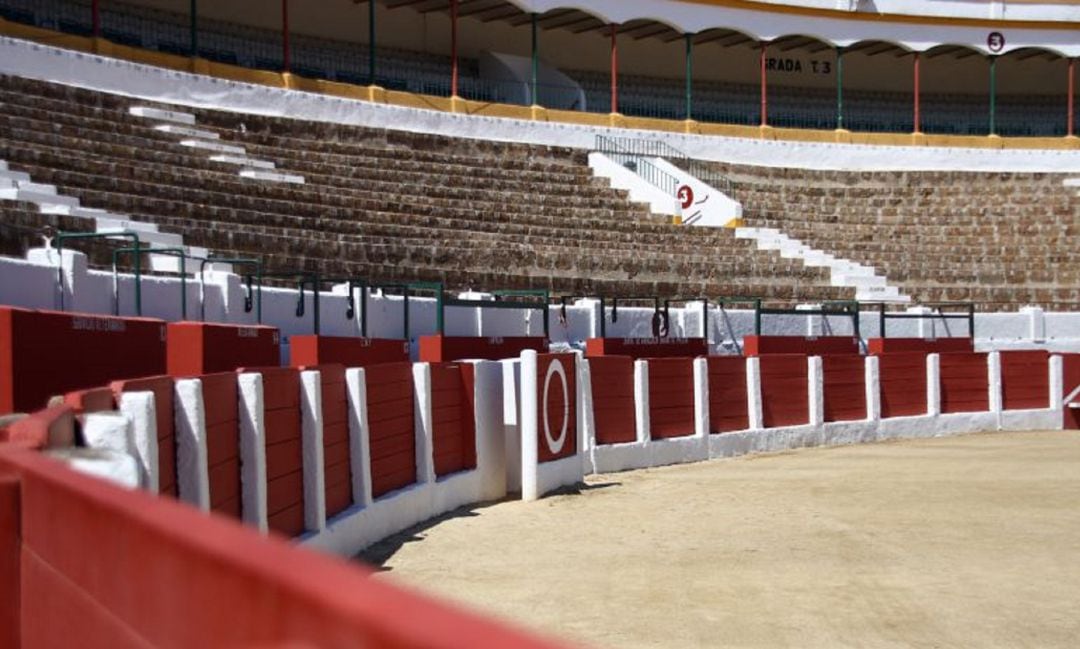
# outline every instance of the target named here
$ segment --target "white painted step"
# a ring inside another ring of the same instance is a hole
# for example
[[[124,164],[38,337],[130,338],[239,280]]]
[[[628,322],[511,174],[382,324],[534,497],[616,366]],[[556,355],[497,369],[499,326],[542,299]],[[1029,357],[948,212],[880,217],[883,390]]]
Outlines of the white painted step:
[[[1062,180],[1063,186],[1068,187],[1073,187],[1080,188],[1080,178],[1069,178]]]
[[[856,290],[856,300],[870,302],[908,303],[912,300],[910,296],[900,294],[898,287],[892,286],[884,287],[870,287]]]
[[[275,163],[271,161],[257,159],[244,156],[222,155],[214,155],[209,157],[211,161],[235,165],[247,168],[262,169],[271,170],[275,168]]]
[[[5,162],[5,167],[0,170],[0,180],[5,180],[10,183],[23,182],[30,182],[30,177],[28,173],[18,171],[8,170]]]
[[[138,235],[140,246],[169,247],[179,247],[183,245],[183,239],[182,235],[169,233],[140,231],[134,233]],[[106,234],[128,232],[129,230],[122,228],[99,228],[95,231],[99,233]],[[127,237],[116,237],[119,239],[123,239]]]
[[[275,172],[250,169],[245,169],[238,172],[241,177],[257,180],[297,184],[304,184],[305,180],[303,176],[284,173]]]
[[[95,217],[96,223],[96,229],[99,231],[113,229],[122,229],[131,230],[139,233],[148,232],[159,232],[157,224],[134,221],[128,219],[118,218],[117,215],[105,215],[107,216]]]
[[[887,281],[885,277],[880,276],[842,275],[833,274],[831,278],[831,286],[852,286],[858,289],[866,287],[883,287],[887,285]]]
[[[79,199],[69,196],[57,195],[54,187],[51,192],[28,189],[23,186],[0,188],[0,199],[14,200],[38,204],[42,213],[69,214],[71,209],[79,206]]]
[[[188,125],[194,125],[196,121],[194,114],[185,112],[161,109],[152,107],[138,106],[129,107],[129,114],[139,117]]]
[[[155,131],[178,135],[186,137],[197,138],[209,140],[218,140],[220,137],[218,133],[202,129],[173,124],[160,124],[153,127]]]
[[[199,139],[185,139],[180,141],[180,145],[197,149],[242,156],[246,155],[246,149],[241,146],[231,145],[225,144],[219,141],[211,141]]]

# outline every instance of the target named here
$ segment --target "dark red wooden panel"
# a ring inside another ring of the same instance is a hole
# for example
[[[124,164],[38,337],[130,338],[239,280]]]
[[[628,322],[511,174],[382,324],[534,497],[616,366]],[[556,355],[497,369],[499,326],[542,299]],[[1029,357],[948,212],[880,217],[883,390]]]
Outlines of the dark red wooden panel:
[[[1080,354],[1063,354],[1064,393],[1062,399],[1072,395],[1080,386]],[[1066,402],[1063,415],[1065,428],[1073,430],[1080,430],[1080,408],[1071,408]],[[1080,402],[1080,396],[1073,399],[1073,403]]]
[[[193,322],[175,322],[168,325],[168,374],[175,376],[188,376],[231,371],[241,367],[275,367],[280,364],[279,333],[276,328],[264,326],[247,326]]]
[[[538,450],[538,462],[545,462],[569,457],[577,453],[576,380],[576,356],[572,354],[539,354],[537,358]]]
[[[9,647],[13,649],[20,646],[20,564],[21,542],[20,483],[16,473],[0,469],[0,600],[3,604],[0,608],[0,647]]]
[[[235,373],[227,372],[201,376],[205,413],[210,507],[212,511],[236,518],[241,518],[240,462],[239,455],[239,420],[237,382]]]
[[[547,349],[547,340],[542,337],[472,337],[432,335],[430,336],[421,336],[419,342],[419,359],[423,362],[448,362],[466,359],[479,359],[496,360],[516,357],[526,350],[533,350],[543,354]]]
[[[586,356],[590,358],[606,356],[627,356],[634,359],[668,357],[693,357],[708,355],[708,342],[703,338],[591,338],[586,341]]]
[[[262,376],[264,403],[265,444],[267,491],[267,512],[270,529],[289,536],[296,536],[304,533],[304,514],[302,430],[300,404],[299,372],[292,368],[268,368],[250,369],[244,368],[237,372],[259,372]]]
[[[431,371],[433,443],[434,469],[437,476],[476,468],[476,461],[473,365],[452,363],[440,364],[432,363],[430,367]]]
[[[352,479],[347,396],[345,378],[345,366],[330,364],[311,368],[320,371],[323,426],[323,450],[324,484],[327,518],[331,517],[346,509],[353,504],[352,493]]]
[[[809,423],[808,383],[808,362],[806,356],[799,354],[772,354],[760,357],[761,387],[763,423],[765,427],[773,427],[797,425]]]
[[[927,391],[926,354],[919,352],[898,352],[878,355],[879,371],[879,384],[882,418],[923,415],[927,414]]]
[[[983,353],[942,353],[940,357],[941,391],[941,412],[946,413],[971,412],[980,412],[989,410],[989,396],[987,354]]]
[[[80,414],[96,412],[111,411],[115,409],[115,402],[113,393],[109,388],[100,387],[70,392],[64,395],[64,403],[72,407],[76,413]]]
[[[369,441],[373,496],[377,497],[416,482],[415,398],[411,363],[391,363],[371,366],[365,369],[368,412]]]
[[[924,354],[931,353],[956,352],[974,352],[973,338],[956,338],[925,339],[921,338],[874,338],[868,339],[867,344],[869,353],[874,355],[890,353],[919,352]]]
[[[861,354],[858,338],[851,336],[824,336],[812,337],[796,336],[750,335],[743,338],[743,353],[747,356],[755,356],[777,354],[793,354],[814,355],[837,354]]]
[[[865,419],[867,415],[865,380],[865,361],[863,356],[846,355],[827,355],[822,357],[823,376],[824,422],[860,420]]]
[[[710,432],[717,433],[744,430],[749,427],[748,405],[746,379],[746,358],[739,356],[714,356],[708,358],[709,404]]]
[[[1046,408],[1050,406],[1049,383],[1049,353],[1042,350],[1030,351],[1005,351],[1000,353],[1002,378],[1002,396],[1003,408],[1008,410]]]
[[[693,358],[657,358],[648,360],[649,391],[650,435],[652,439],[661,439],[694,435],[694,405]]]
[[[409,362],[409,345],[407,341],[395,339],[385,339],[305,335],[294,335],[289,338],[290,356],[290,365],[294,367],[311,367],[330,364],[337,364],[352,368],[395,362]]]
[[[158,448],[159,493],[166,494],[175,497],[178,493],[177,485],[174,398],[174,379],[169,376],[154,377],[112,382],[111,387],[118,403],[121,394],[127,392],[150,392],[154,393]]]
[[[589,360],[596,444],[633,443],[636,439],[635,401],[634,396],[634,369],[633,360],[628,356],[598,356]]]

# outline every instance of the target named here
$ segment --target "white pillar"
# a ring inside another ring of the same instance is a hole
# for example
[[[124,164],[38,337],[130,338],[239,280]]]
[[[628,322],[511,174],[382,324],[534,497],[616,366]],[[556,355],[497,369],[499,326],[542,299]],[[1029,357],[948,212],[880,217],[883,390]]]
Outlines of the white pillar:
[[[940,356],[937,354],[928,354],[926,359],[927,415],[936,416],[941,414]]]
[[[324,451],[324,428],[321,373],[317,371],[302,371],[300,375],[302,435],[303,483],[305,528],[310,531],[323,531],[326,526],[325,468]]]
[[[434,466],[433,451],[433,417],[431,395],[431,372],[429,363],[414,363],[412,367],[413,375],[414,399],[414,431],[416,440],[415,449],[416,474],[418,483],[434,483],[436,479]]]
[[[505,432],[503,422],[503,371],[502,364],[496,361],[470,361],[473,372],[477,470],[481,473],[481,496],[483,500],[495,500],[505,497],[507,490],[507,472],[505,449]]]
[[[867,419],[871,421],[879,421],[881,417],[880,376],[880,371],[879,358],[876,356],[867,356],[865,360],[864,373],[865,395],[867,410]]]
[[[1063,364],[1063,358],[1059,355],[1052,355],[1049,359],[1049,379],[1050,405],[1051,409],[1063,414],[1063,411],[1065,403],[1064,398],[1071,395],[1065,395]],[[1062,426],[1063,421],[1062,417],[1057,417],[1058,426]]]
[[[987,354],[988,373],[988,397],[989,411],[999,413],[1003,410],[1002,376],[1001,359],[1000,352],[996,351],[992,351]]]
[[[536,500],[539,496],[538,487],[538,411],[537,383],[538,363],[536,350],[524,350],[521,355],[520,371],[521,435],[521,475],[522,499],[526,501]]]
[[[813,426],[821,426],[824,422],[824,399],[823,376],[823,365],[822,358],[818,356],[811,356],[807,358],[808,366],[808,397],[809,423]]]
[[[350,467],[351,471],[353,503],[365,507],[369,506],[373,503],[370,458],[370,443],[368,421],[368,412],[365,370],[361,368],[349,368],[345,373],[348,409]]]
[[[749,429],[754,430],[764,428],[763,419],[763,410],[761,384],[760,361],[759,357],[747,357],[746,362],[746,382],[748,405],[748,423]]]
[[[1045,342],[1046,338],[1046,333],[1045,314],[1042,308],[1038,306],[1025,306],[1020,309],[1020,313],[1025,314],[1028,319],[1028,337],[1030,341],[1040,343]]]
[[[708,376],[708,362],[706,358],[696,358],[693,362],[694,396],[695,414],[695,436],[700,438],[707,439],[710,433],[710,413],[709,402],[710,398]]]
[[[119,395],[118,410],[132,421],[132,449],[138,465],[141,485],[149,491],[155,493],[159,492],[159,454],[156,412],[154,392],[124,392]]]
[[[180,499],[204,511],[209,511],[210,505],[207,440],[202,384],[200,379],[180,379],[175,382],[174,397],[176,442],[177,446],[177,482]]]
[[[649,385],[648,362],[644,360],[635,360],[634,365],[634,383],[636,436],[639,443],[649,442],[651,436],[651,428],[649,394]]]
[[[242,520],[265,533],[268,529],[266,461],[265,450],[265,420],[263,380],[261,373],[240,373],[238,377],[239,398],[241,485]]]

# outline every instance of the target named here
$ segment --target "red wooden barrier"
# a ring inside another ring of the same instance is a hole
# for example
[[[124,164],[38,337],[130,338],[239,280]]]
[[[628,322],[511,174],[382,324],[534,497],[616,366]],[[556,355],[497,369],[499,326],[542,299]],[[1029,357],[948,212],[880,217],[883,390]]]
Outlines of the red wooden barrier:
[[[987,353],[944,353],[940,355],[941,391],[941,413],[976,412],[987,411],[989,407],[989,395]]]
[[[239,519],[241,515],[241,499],[238,396],[236,375],[232,372],[199,376],[203,392],[207,445],[207,457],[210,503],[211,511]]]
[[[474,407],[474,367],[469,364],[431,364],[431,385],[434,469],[437,477],[457,472],[476,468],[475,418]]]
[[[159,493],[174,496],[178,496],[176,460],[177,453],[174,427],[175,423],[174,406],[174,379],[168,376],[161,376],[141,379],[114,381],[110,386],[118,403],[122,392],[150,392],[154,394],[158,448]]]
[[[259,372],[263,381],[268,528],[292,537],[304,532],[303,458],[301,424],[299,372],[292,368],[241,368],[236,372]]]
[[[1003,407],[1007,410],[1046,408],[1050,405],[1049,386],[1049,355],[1047,351],[1036,350],[1034,351],[1006,351],[1000,353],[1001,360]]]
[[[409,361],[409,344],[405,340],[305,335],[295,335],[289,338],[290,354],[290,365],[294,367],[311,367],[330,364],[338,364],[352,368],[387,363]]]
[[[668,357],[694,357],[708,355],[708,342],[703,338],[591,338],[586,341],[585,355],[589,358],[607,356],[627,356],[634,359]]]
[[[863,356],[846,355],[828,355],[822,357],[823,373],[824,418],[826,422],[860,420],[867,418],[865,379],[865,361]]]
[[[882,418],[927,415],[927,388],[926,355],[920,352],[900,352],[878,355],[879,371],[879,387]]]
[[[549,644],[474,615],[371,578],[358,564],[303,549],[216,516],[207,516],[173,500],[156,498],[75,473],[33,452],[0,452],[0,568],[0,641],[20,642],[27,647],[53,646],[112,647],[368,646],[395,649],[422,647],[433,649],[555,648]]]
[[[812,337],[794,336],[750,335],[743,338],[743,353],[747,356],[758,356],[770,354],[798,354],[809,355],[844,354],[861,354],[858,338],[851,336],[826,336]]]
[[[660,359],[648,359],[650,435],[652,439],[661,439],[694,435],[694,414],[693,358],[662,358]]]
[[[808,377],[808,362],[806,356],[799,354],[775,354],[760,357],[760,364],[763,423],[765,427],[773,427],[797,425],[809,423]]]
[[[324,365],[307,369],[319,370],[321,374],[321,389],[323,424],[324,479],[325,485],[326,514],[329,518],[341,512],[353,504],[352,493],[352,479],[350,457],[350,443],[348,423],[348,408],[344,365]]]
[[[868,339],[868,350],[870,354],[876,354],[911,352],[932,353],[955,352],[974,352],[973,338],[950,337],[937,339],[909,338],[874,338]]]
[[[280,365],[279,335],[277,328],[263,326],[244,326],[195,322],[175,322],[168,324],[168,374],[175,376],[187,376],[232,371],[240,367],[276,367]]]
[[[576,356],[572,354],[537,354],[538,449],[538,461],[542,463],[569,457],[577,453],[576,380]]]
[[[714,356],[708,358],[709,410],[710,433],[718,433],[743,430],[749,428],[749,421],[746,376],[746,358],[739,356]]]
[[[96,412],[111,411],[115,409],[114,393],[108,388],[99,387],[69,392],[63,396],[64,403],[69,406],[78,414],[82,414]]]
[[[369,437],[373,498],[416,482],[415,399],[411,363],[391,363],[371,366],[365,370],[367,394]]]
[[[1080,388],[1080,354],[1063,354],[1064,393],[1062,398],[1067,398]],[[1063,415],[1065,427],[1069,429],[1080,430],[1080,409],[1070,407],[1066,402]],[[1073,403],[1080,402],[1080,394],[1073,399]]]
[[[0,307],[0,415],[16,411],[29,412],[44,408],[49,397],[73,390],[101,386],[114,379],[158,375],[165,372],[164,322],[146,318],[124,318]]]
[[[429,336],[421,336],[419,340],[419,358],[421,362],[449,362],[467,359],[497,360],[517,357],[525,350],[534,350],[541,354],[547,351],[547,340],[542,337],[463,337],[433,335]]]
[[[636,440],[635,404],[634,393],[633,360],[627,356],[602,356],[589,359],[589,364],[593,405],[593,415],[596,443],[601,445],[632,442]]]

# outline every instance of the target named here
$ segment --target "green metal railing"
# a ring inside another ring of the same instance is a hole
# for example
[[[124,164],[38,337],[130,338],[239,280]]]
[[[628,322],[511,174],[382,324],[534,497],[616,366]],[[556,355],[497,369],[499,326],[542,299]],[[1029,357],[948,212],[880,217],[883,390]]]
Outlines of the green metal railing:
[[[678,179],[673,175],[661,169],[641,155],[622,150],[615,138],[599,135],[596,138],[598,151],[611,158],[643,179],[672,197],[676,196],[679,185]]]
[[[497,290],[491,292],[495,300],[475,300],[456,298],[448,298],[442,295],[440,283],[440,298],[437,307],[438,318],[437,323],[437,330],[440,335],[444,334],[444,322],[443,312],[446,307],[461,307],[487,309],[537,310],[542,312],[544,336],[546,340],[549,336],[549,304],[550,296],[548,291],[540,289],[534,290]],[[509,298],[527,298],[534,297],[541,301],[530,301],[523,299],[505,299]]]
[[[132,240],[135,250],[140,248],[140,239],[136,232],[127,230],[117,232],[101,233],[76,232],[62,231],[57,234],[53,241],[58,253],[58,265],[57,278],[59,294],[60,311],[66,311],[64,292],[63,247],[65,241],[95,239],[108,239],[123,238]],[[140,286],[141,264],[141,255],[136,255],[135,259],[134,270],[136,285],[136,291],[135,300],[137,313],[141,314],[141,293]]]
[[[181,292],[180,302],[181,308],[181,319],[186,321],[187,304],[186,260],[188,256],[182,248],[143,248],[139,246],[134,247],[117,249],[112,252],[113,286],[114,292],[114,315],[120,316],[119,281],[118,261],[120,256],[127,254],[133,254],[138,257],[143,254],[155,254],[174,257],[179,260]],[[141,274],[136,272],[135,279],[136,311],[137,316],[142,316],[141,303]]]
[[[663,158],[699,180],[730,196],[734,186],[730,179],[714,170],[705,162],[693,159],[681,151],[660,140],[619,137],[596,135],[596,150],[607,155],[617,154],[638,159],[649,157]]]
[[[975,303],[963,302],[936,302],[934,303],[923,303],[916,305],[933,309],[937,312],[929,313],[887,312],[887,303],[877,303],[880,338],[887,338],[887,325],[889,320],[962,320],[967,322],[968,337],[975,339]],[[955,313],[947,313],[941,310],[945,308],[954,308],[963,309],[963,312]],[[863,303],[863,306],[870,306],[875,303]]]
[[[759,301],[755,308],[755,322],[754,327],[755,335],[761,336],[762,330],[763,316],[772,315],[821,316],[825,317],[834,316],[846,316],[852,320],[853,328],[853,336],[857,339],[861,340],[859,315],[860,311],[859,302],[849,301],[825,302],[817,309],[807,309],[763,307]]]

